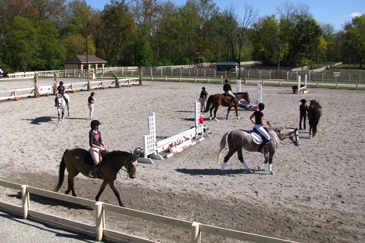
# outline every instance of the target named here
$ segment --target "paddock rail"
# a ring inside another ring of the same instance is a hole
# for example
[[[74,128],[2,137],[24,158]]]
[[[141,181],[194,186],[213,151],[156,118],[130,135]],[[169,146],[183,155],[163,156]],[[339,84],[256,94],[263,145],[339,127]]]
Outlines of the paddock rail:
[[[187,221],[131,209],[121,207],[101,202],[66,195],[25,185],[18,184],[6,181],[0,180],[0,186],[20,191],[22,201],[20,206],[5,202],[0,202],[0,210],[8,212],[22,217],[28,219],[58,228],[95,237],[97,241],[106,240],[116,240],[131,241],[137,243],[151,243],[156,241],[111,230],[106,228],[106,212],[111,212],[138,218],[149,221],[175,226],[186,230],[190,230],[191,234],[191,243],[202,243],[202,233],[207,233],[240,240],[261,243],[293,243],[294,241],[285,240],[223,228],[200,223]],[[95,223],[92,225],[68,219],[32,209],[31,205],[30,194],[36,195],[92,208],[95,210]]]

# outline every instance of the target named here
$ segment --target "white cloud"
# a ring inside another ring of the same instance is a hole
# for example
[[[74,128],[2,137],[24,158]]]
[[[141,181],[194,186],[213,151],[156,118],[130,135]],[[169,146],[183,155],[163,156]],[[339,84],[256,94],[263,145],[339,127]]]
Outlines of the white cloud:
[[[354,12],[348,15],[346,15],[346,17],[350,17],[353,18],[359,16],[361,16],[363,14],[359,12]]]

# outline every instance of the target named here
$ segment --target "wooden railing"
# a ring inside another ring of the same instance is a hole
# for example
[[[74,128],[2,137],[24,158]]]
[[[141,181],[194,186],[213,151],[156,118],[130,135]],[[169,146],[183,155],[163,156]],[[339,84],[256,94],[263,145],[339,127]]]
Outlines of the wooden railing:
[[[202,243],[201,236],[202,232],[240,240],[261,243],[267,242],[276,243],[287,243],[291,241],[233,230],[223,228],[199,223],[176,219],[136,210],[121,207],[86,199],[74,197],[37,188],[25,185],[18,184],[0,180],[0,186],[18,190],[20,190],[22,201],[21,206],[16,205],[4,202],[0,202],[0,210],[6,211],[23,217],[25,219],[29,219],[49,225],[53,227],[67,230],[95,237],[98,242],[106,238],[128,241],[132,241],[138,243],[148,243],[157,241],[147,239],[119,232],[105,228],[106,222],[106,211],[129,216],[139,218],[145,220],[174,226],[191,231],[191,243]],[[94,208],[95,212],[95,223],[91,225],[57,216],[41,211],[34,210],[31,206],[30,194],[38,195],[44,197],[84,206]]]
[[[6,100],[25,97],[34,97],[34,88],[25,88],[23,89],[0,90],[0,100]],[[115,79],[105,79],[107,80],[102,80],[90,81],[91,89],[100,89],[108,87],[117,87]],[[65,83],[66,91],[71,92],[83,90],[88,90],[87,85],[89,83],[84,81],[82,82]],[[124,78],[122,79],[118,79],[119,87],[124,86],[139,85],[140,83],[139,78]],[[49,95],[53,93],[53,86],[39,86],[38,89],[40,95],[45,95],[49,94]]]

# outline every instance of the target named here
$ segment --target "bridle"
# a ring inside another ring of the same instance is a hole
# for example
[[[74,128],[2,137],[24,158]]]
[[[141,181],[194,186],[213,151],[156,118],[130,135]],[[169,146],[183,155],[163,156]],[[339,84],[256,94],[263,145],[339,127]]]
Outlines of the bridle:
[[[290,135],[289,137],[292,142],[297,146],[300,145],[299,136],[299,135],[296,129],[290,134]]]
[[[122,166],[121,170],[125,171],[127,175],[127,178],[125,179],[126,181],[129,177],[130,172],[134,162],[133,162],[134,160],[132,159],[128,161],[127,166],[127,168],[124,164],[124,169]]]

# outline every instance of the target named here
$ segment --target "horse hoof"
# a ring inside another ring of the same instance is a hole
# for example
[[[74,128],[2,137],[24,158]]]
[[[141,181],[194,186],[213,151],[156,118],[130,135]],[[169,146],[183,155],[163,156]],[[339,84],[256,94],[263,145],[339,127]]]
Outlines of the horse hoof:
[[[226,175],[225,171],[221,170],[220,173],[222,175]]]
[[[276,175],[275,174],[273,171],[270,171],[271,176],[272,175]]]
[[[253,174],[255,172],[250,169],[249,169],[245,171],[247,172],[245,173],[249,174]]]

